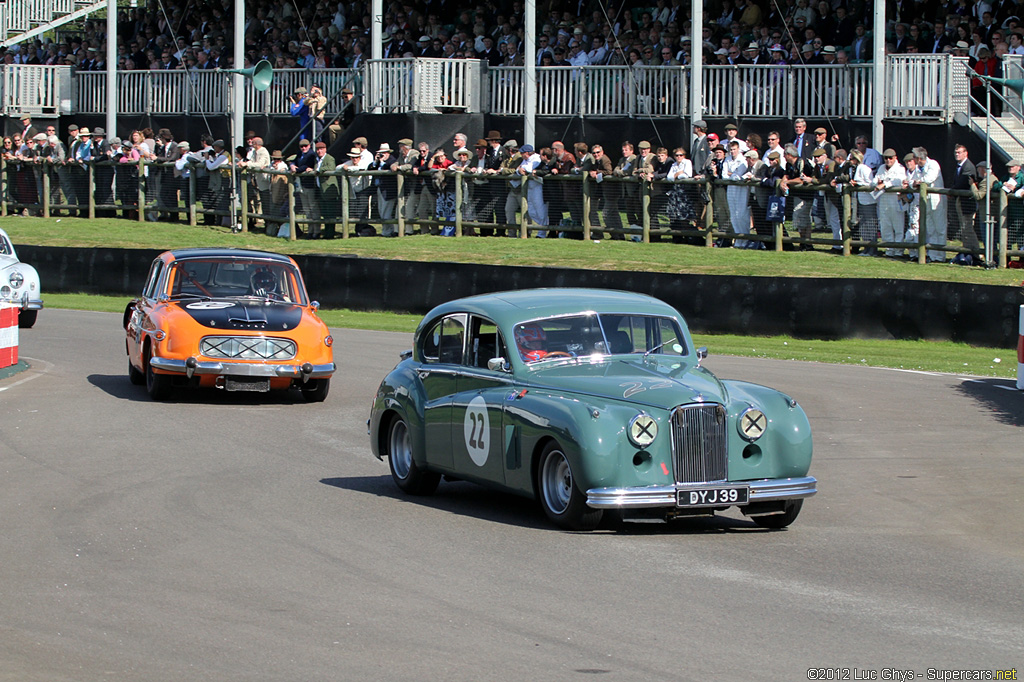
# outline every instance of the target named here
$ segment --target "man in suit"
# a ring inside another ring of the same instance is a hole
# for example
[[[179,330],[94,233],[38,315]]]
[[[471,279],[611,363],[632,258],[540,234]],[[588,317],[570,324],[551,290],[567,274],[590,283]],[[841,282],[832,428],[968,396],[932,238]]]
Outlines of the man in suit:
[[[912,41],[908,34],[906,25],[901,23],[897,23],[894,28],[894,37],[893,42],[895,54],[903,54],[907,52],[907,47]]]
[[[797,118],[794,122],[795,137],[793,143],[798,152],[798,157],[809,160],[812,158],[812,153],[815,148],[812,136],[807,133],[807,124],[805,119],[801,118]]]
[[[966,247],[972,248],[978,246],[978,240],[974,228],[975,215],[977,211],[977,204],[972,196],[955,196],[954,200],[955,204],[955,213],[954,217],[957,222],[958,233],[951,235],[954,239],[959,237]],[[958,143],[954,148],[954,155],[957,165],[954,177],[949,189],[971,191],[978,180],[976,166],[969,160],[967,147]]]
[[[493,214],[496,223],[504,222],[505,216],[503,210],[508,192],[508,185],[490,178],[485,184],[477,188],[483,190],[483,196],[487,197],[488,203],[483,205],[477,215],[478,220],[489,222]],[[508,151],[502,146],[500,132],[496,130],[490,130],[484,140],[487,145],[483,161],[483,175],[496,175],[500,173],[503,162],[509,157]],[[506,230],[498,230],[497,234],[500,236],[506,234]]]
[[[859,23],[854,27],[854,37],[850,47],[850,54],[851,60],[855,63],[861,63],[871,59],[872,54],[871,41],[866,32],[865,24]]]
[[[292,173],[299,173],[303,175],[299,178],[299,194],[304,213],[308,219],[315,219],[319,209],[318,205],[319,198],[315,178],[306,171],[315,167],[318,159],[315,151],[308,139],[303,138],[299,142],[299,153],[289,167]],[[298,230],[294,233],[298,236],[302,233]]]
[[[709,141],[706,133],[708,124],[702,119],[694,122],[693,127],[694,138],[691,143],[690,158],[692,164],[693,177],[703,176],[711,154]],[[695,195],[697,200],[695,211],[698,218],[703,216],[706,205],[703,192],[697,191]]]
[[[181,152],[178,143],[174,141],[173,133],[168,128],[163,128],[158,132],[159,139],[156,151],[157,161],[167,165],[158,169],[152,169],[161,176],[158,197],[158,205],[162,208],[177,208],[178,202],[178,187],[180,183],[175,181],[173,164],[180,158]],[[162,215],[165,219],[176,222],[180,215],[175,212],[169,212]]]
[[[933,27],[934,33],[928,41],[928,49],[924,51],[942,54],[946,46],[950,45],[950,39],[945,30],[945,24],[941,21],[936,21]]]
[[[311,232],[311,238],[333,239],[335,235],[336,221],[340,204],[340,189],[337,176],[324,174],[335,171],[337,167],[334,157],[327,153],[326,142],[318,141],[315,146],[316,163],[314,167],[316,174],[316,181],[319,209],[319,217],[324,219],[323,233],[318,230]]]
[[[107,164],[95,166],[94,176],[95,184],[94,196],[96,204],[109,205],[114,205],[114,190],[113,186],[115,171],[114,166]],[[101,126],[93,129],[92,140],[91,159],[96,162],[109,162],[112,156],[112,151],[104,130]],[[98,209],[95,214],[98,217],[115,217],[116,213],[112,208]]]

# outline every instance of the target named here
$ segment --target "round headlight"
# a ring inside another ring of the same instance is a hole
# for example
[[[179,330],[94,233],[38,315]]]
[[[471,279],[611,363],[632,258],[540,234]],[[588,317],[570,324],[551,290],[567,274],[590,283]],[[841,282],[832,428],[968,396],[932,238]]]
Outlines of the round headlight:
[[[762,436],[766,430],[767,426],[767,418],[762,411],[752,407],[750,407],[741,414],[737,424],[739,434],[746,440],[750,442],[754,442]]]
[[[0,296],[4,297],[8,297],[11,295],[12,291],[10,287],[6,285],[2,285],[4,286],[0,286]]]
[[[17,271],[15,271],[10,274],[9,279],[9,283],[14,289],[18,289],[22,285],[24,278],[22,274]]]
[[[644,448],[651,444],[656,438],[658,430],[657,422],[650,416],[644,413],[640,413],[630,421],[628,431],[628,437],[633,444],[640,448]]]

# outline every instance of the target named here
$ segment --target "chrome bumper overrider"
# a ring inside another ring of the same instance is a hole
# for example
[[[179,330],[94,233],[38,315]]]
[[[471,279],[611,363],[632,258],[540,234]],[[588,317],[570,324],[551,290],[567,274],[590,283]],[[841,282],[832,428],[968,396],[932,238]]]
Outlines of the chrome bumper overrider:
[[[696,485],[688,484],[624,488],[595,488],[587,491],[587,505],[595,509],[675,507],[677,498],[677,491],[698,487],[703,488],[737,485],[746,485],[750,488],[749,503],[807,498],[816,494],[816,479],[812,477],[768,479],[750,481],[732,481]]]
[[[284,377],[297,379],[308,378],[328,378],[336,371],[336,365],[332,363],[324,365],[309,365],[312,369],[309,373],[303,372],[302,365],[263,364],[240,362],[222,362],[196,361],[191,368],[186,360],[153,357],[150,361],[153,367],[160,370],[188,375],[203,374],[256,377]]]

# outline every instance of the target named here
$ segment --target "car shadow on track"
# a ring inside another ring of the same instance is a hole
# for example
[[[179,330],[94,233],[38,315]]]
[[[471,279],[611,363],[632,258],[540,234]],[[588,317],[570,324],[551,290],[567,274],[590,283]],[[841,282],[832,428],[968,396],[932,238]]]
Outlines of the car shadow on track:
[[[219,405],[287,405],[296,404],[309,405],[298,389],[263,392],[231,392],[213,388],[176,388],[171,393],[168,399],[160,402],[164,403],[197,404],[215,403]],[[132,385],[126,374],[109,375],[93,374],[87,377],[88,382],[114,398],[140,402],[153,402],[144,386]]]
[[[991,412],[995,420],[1003,424],[1020,427],[1024,425],[1024,392],[1017,390],[1014,381],[1010,380],[994,378],[990,379],[974,379],[962,382],[955,390],[972,399],[981,407]]]
[[[338,488],[392,499],[462,516],[523,528],[571,533],[552,524],[545,516],[535,500],[485,488],[472,483],[460,481],[443,481],[433,495],[427,496],[406,495],[398,489],[389,475],[375,476],[339,477],[321,479],[321,483]],[[717,515],[713,517],[693,517],[665,522],[623,522],[618,514],[606,512],[597,532],[610,532],[626,535],[656,535],[660,534],[693,535],[758,532],[774,532],[758,527],[749,519]]]

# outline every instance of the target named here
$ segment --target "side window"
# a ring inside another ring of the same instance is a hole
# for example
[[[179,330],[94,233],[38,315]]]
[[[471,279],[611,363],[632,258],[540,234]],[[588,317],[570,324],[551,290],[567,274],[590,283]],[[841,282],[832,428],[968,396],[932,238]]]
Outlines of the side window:
[[[486,369],[490,359],[497,357],[506,357],[504,344],[500,333],[494,323],[488,320],[475,316],[471,318],[469,344],[469,356],[466,363],[471,366]]]
[[[425,334],[421,342],[421,353],[424,362],[432,362],[461,364],[463,359],[463,350],[465,334],[466,316],[462,314],[445,317],[433,326],[429,332]]]
[[[668,318],[657,318],[659,330],[659,343],[664,344],[659,352],[670,355],[685,355],[687,352],[683,338],[680,334],[679,329],[672,319]]]
[[[156,259],[152,265],[143,291],[143,297],[148,298],[152,298],[156,296],[157,292],[157,287],[163,268],[164,262],[160,259]]]

